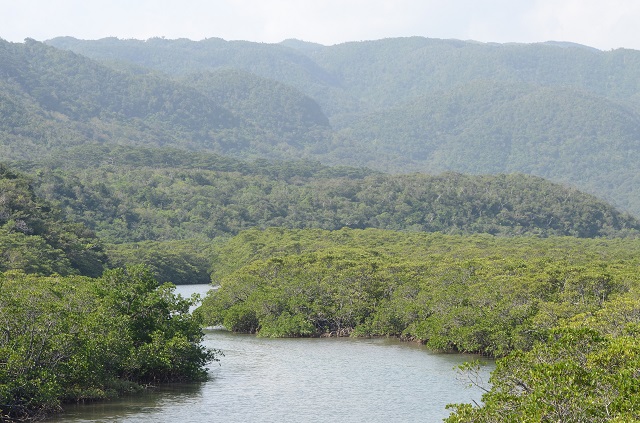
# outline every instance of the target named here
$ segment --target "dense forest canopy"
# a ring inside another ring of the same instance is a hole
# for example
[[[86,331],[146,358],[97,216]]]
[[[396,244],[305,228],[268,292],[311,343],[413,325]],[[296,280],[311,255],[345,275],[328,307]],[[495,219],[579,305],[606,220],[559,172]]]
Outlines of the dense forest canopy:
[[[397,232],[372,229],[331,231],[270,229],[245,231],[217,249],[213,278],[220,288],[210,292],[198,312],[210,324],[221,324],[233,331],[255,333],[263,337],[357,335],[391,335],[421,341],[434,350],[474,352],[500,358],[481,406],[454,404],[448,422],[562,421],[567,422],[637,421],[640,384],[636,378],[640,348],[638,340],[639,317],[638,240],[582,240],[567,237],[537,238],[527,237],[509,238]],[[470,381],[475,382],[476,364],[462,366]]]
[[[82,223],[72,223],[51,203],[38,196],[33,190],[33,179],[0,164],[0,331],[0,421],[32,421],[61,410],[64,403],[104,399],[139,391],[146,385],[167,382],[202,380],[206,377],[206,364],[216,358],[216,352],[200,346],[203,335],[200,321],[188,312],[197,299],[184,299],[174,294],[172,285],[159,283],[165,281],[186,282],[208,282],[209,260],[193,241],[186,245],[178,243],[135,246],[109,247]],[[148,266],[128,266],[132,263],[144,263]]]
[[[52,205],[35,194],[29,178],[0,164],[0,272],[10,270],[22,270],[32,273],[48,274],[57,273],[62,275],[79,274],[90,276],[100,276],[105,267],[107,258],[104,252],[102,243],[93,232],[83,225],[66,222],[62,214],[54,209]]]
[[[475,352],[496,356],[503,355],[515,348],[526,349],[547,329],[555,326],[561,318],[599,309],[610,296],[637,290],[638,284],[635,269],[640,242],[624,240],[580,240],[568,237],[538,238],[529,237],[501,238],[484,235],[469,236],[419,233],[401,233],[376,229],[328,231],[318,230],[285,230],[276,228],[263,231],[253,230],[243,232],[215,250],[212,279],[222,287],[211,292],[201,310],[210,324],[223,324],[231,330],[257,332],[265,336],[299,335],[346,330],[369,335],[401,335],[422,340],[435,349]],[[293,327],[289,332],[277,333],[277,322]],[[293,322],[286,321],[290,317],[302,325],[298,334]]]
[[[21,271],[10,271],[0,275],[0,320],[3,334],[0,341],[0,420],[10,422],[40,420],[49,413],[61,411],[63,403],[101,400],[141,391],[143,387],[164,382],[182,382],[206,379],[206,363],[216,358],[215,351],[204,348],[200,343],[203,337],[200,322],[188,311],[195,301],[175,295],[171,284],[160,285],[144,267],[128,267],[106,271],[100,278],[28,275]]]
[[[476,174],[521,173],[530,174],[577,187],[639,216],[640,84],[638,80],[640,53],[623,49],[606,52],[570,44],[488,44],[414,37],[345,44],[328,47],[290,40],[277,45],[207,39],[202,41],[151,39],[146,41],[109,39],[90,41],[63,38],[47,41],[48,45],[29,40],[22,44],[0,42],[0,107],[2,143],[0,153],[7,159],[32,160],[87,144],[165,147],[218,153],[248,159],[311,160],[333,165],[364,166],[391,173],[451,171]]]
[[[389,175],[358,168],[328,167],[315,162],[245,162],[203,153],[189,153],[172,150],[92,147],[68,151],[64,160],[41,161],[27,169],[38,169],[34,184],[38,193],[61,208],[69,218],[87,225],[104,240],[112,243],[172,240],[194,238],[209,239],[234,235],[244,229],[272,227],[338,229],[345,227],[457,233],[488,233],[498,235],[567,235],[579,237],[625,236],[637,233],[640,228],[639,220],[620,212],[597,198],[537,177],[520,174],[487,176],[471,176],[455,173],[432,176],[421,174]]]

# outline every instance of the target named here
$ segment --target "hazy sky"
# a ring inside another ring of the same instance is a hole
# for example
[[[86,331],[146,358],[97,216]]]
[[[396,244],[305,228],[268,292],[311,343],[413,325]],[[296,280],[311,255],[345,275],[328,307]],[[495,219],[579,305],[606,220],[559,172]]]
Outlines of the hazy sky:
[[[536,42],[552,40],[575,42],[606,50],[622,47],[640,50],[640,0],[208,0],[0,0],[0,38],[19,43],[28,37],[40,40],[66,35],[84,39],[95,39],[112,36],[123,38],[147,39],[153,37],[201,39],[211,37],[274,43],[290,37],[330,45],[344,42],[416,35],[435,38],[450,38],[488,42]]]

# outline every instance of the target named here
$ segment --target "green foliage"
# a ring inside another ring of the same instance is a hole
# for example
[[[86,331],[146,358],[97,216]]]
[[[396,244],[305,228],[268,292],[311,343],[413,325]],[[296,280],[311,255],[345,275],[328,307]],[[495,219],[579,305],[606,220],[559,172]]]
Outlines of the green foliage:
[[[170,282],[176,285],[187,284],[205,284],[210,283],[210,260],[209,253],[212,243],[194,239],[180,241],[146,241],[137,243],[108,245],[106,251],[109,258],[110,267],[124,267],[128,265],[143,264],[150,269],[155,279],[161,283]]]
[[[220,325],[237,332],[255,332],[264,336],[353,335],[365,336],[374,335],[398,336],[418,340],[435,350],[472,352],[493,356],[503,356],[516,349],[527,350],[561,322],[588,313],[596,313],[608,304],[609,299],[639,285],[635,269],[640,243],[636,240],[580,240],[573,238],[499,238],[486,235],[466,236],[369,230],[344,230],[337,231],[268,229],[245,231],[215,250],[212,280],[221,287],[208,295],[199,311],[207,324]]]
[[[265,337],[283,337],[310,336],[316,334],[317,330],[313,322],[312,322],[304,315],[291,315],[287,312],[284,312],[277,317],[267,316],[260,321],[260,330],[259,335]]]
[[[640,364],[640,344],[635,336],[605,337],[590,329],[559,329],[552,332],[549,339],[535,345],[531,351],[525,352],[518,351],[499,361],[490,379],[492,387],[482,398],[483,406],[475,409],[469,405],[453,405],[455,412],[446,421],[451,423],[460,422],[560,421],[565,422],[596,422],[615,421],[634,422],[640,420],[640,383],[635,375]]]
[[[93,232],[89,231],[84,225],[65,222],[49,203],[36,196],[29,178],[14,172],[0,164],[0,271],[20,269],[30,273],[50,274],[57,273],[62,275],[77,274],[96,276],[102,273],[106,260],[102,245]]]
[[[243,162],[212,155],[161,150],[124,148],[112,149],[103,148],[92,150],[80,149],[67,153],[67,160],[57,159],[44,162],[36,167],[38,193],[66,212],[68,218],[85,224],[106,241],[112,243],[222,237],[236,234],[245,229],[270,227],[338,229],[345,227],[457,233],[489,233],[499,235],[568,235],[580,237],[624,236],[637,233],[640,223],[592,196],[535,177],[519,175],[473,176],[450,173],[434,176],[417,174],[392,176],[355,168],[332,168],[311,162]],[[81,163],[92,163],[89,169]]]
[[[640,88],[637,83],[640,55],[637,51],[621,49],[605,52],[579,45],[551,43],[501,45],[415,37],[342,44],[328,47],[291,40],[275,45],[209,39],[200,41],[153,39],[147,41],[108,39],[84,41],[67,38],[54,39],[47,43],[97,59],[123,70],[125,66],[112,64],[116,60],[150,69],[177,76],[182,85],[197,88],[237,117],[229,130],[218,132],[205,143],[196,141],[181,144],[240,155],[296,158],[311,157],[327,163],[358,165],[394,172],[528,173],[577,187],[639,214],[637,134],[640,126]],[[7,113],[14,117],[22,102],[14,101]],[[326,124],[328,116],[333,132]],[[162,117],[176,119],[168,113]]]
[[[379,265],[371,254],[355,249],[320,251],[297,256],[255,262],[224,279],[216,295],[210,297],[215,305],[212,312],[207,312],[204,306],[201,312],[209,324],[222,324],[232,331],[245,331],[248,327],[262,336],[306,336],[322,333],[348,333],[372,313],[381,283],[374,279],[374,271]]]
[[[214,352],[199,345],[203,335],[199,320],[187,312],[193,301],[174,295],[172,285],[159,285],[143,266],[107,271],[101,278],[91,279],[84,277],[44,277],[9,271],[0,277],[0,322],[3,329],[0,347],[0,420],[34,418],[59,409],[63,402],[100,399],[139,389],[144,384],[173,381],[199,380],[206,376],[205,364],[215,358]]]
[[[213,279],[221,288],[210,292],[197,312],[209,324],[217,324],[238,332],[248,332],[270,337],[297,336],[397,336],[419,341],[434,350],[470,352],[500,358],[487,386],[477,379],[478,365],[470,363],[460,369],[468,382],[484,388],[483,405],[454,404],[448,422],[562,421],[569,422],[639,421],[640,389],[636,372],[640,363],[640,280],[637,273],[640,241],[631,239],[605,240],[582,240],[574,238],[494,237],[486,235],[469,236],[385,231],[372,229],[331,231],[270,229],[245,231],[216,249]]]

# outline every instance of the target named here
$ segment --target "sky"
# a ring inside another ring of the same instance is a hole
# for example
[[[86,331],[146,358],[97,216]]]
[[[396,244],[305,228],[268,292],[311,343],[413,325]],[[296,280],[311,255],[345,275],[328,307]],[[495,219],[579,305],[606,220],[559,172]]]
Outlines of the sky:
[[[605,50],[620,48],[640,49],[640,0],[208,0],[0,0],[0,39],[21,43],[26,37],[42,41],[60,36],[71,36],[82,39],[98,39],[106,37],[145,39],[154,37],[200,39],[216,37],[228,40],[245,40],[257,42],[275,43],[292,38],[329,45],[352,41],[372,40],[393,37],[418,36],[503,43],[512,42],[528,43],[550,41],[569,41]]]

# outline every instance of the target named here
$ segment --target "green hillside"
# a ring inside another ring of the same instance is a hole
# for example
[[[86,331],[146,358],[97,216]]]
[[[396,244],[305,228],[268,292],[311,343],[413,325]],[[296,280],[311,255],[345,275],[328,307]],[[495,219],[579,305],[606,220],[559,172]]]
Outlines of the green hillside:
[[[481,43],[470,41],[429,39],[418,37],[347,43],[315,50],[307,54],[331,74],[340,75],[341,86],[347,87],[364,105],[371,104],[375,109],[397,105],[415,97],[453,88],[474,81],[490,81],[577,89],[608,97],[632,102],[638,106],[640,88],[637,75],[640,68],[640,52],[632,50],[619,50],[604,52],[579,45],[535,44],[509,44]]]
[[[89,276],[100,276],[105,267],[106,258],[101,241],[82,224],[73,224],[65,221],[59,212],[55,211],[49,202],[44,201],[35,194],[29,178],[0,165],[0,272],[11,270],[23,270],[30,273],[67,275],[78,274]]]
[[[291,157],[298,144],[315,143],[328,128],[328,122],[315,102],[289,87],[264,81],[253,75],[210,75],[197,82],[181,83],[153,73],[111,68],[70,52],[59,50],[31,40],[23,44],[9,43],[0,40],[0,73],[9,76],[0,82],[0,106],[2,149],[3,157],[11,159],[29,159],[90,142],[113,144],[156,146],[170,145],[177,148],[196,150],[201,149],[239,155]],[[254,102],[236,94],[239,90],[248,91],[260,87]],[[270,104],[270,112],[265,115],[265,101],[270,98],[281,98]],[[201,90],[198,84],[207,84],[207,90]]]
[[[280,144],[284,144],[301,148],[306,145],[312,148],[317,144],[329,139],[332,133],[328,120],[317,103],[309,97],[303,95],[297,90],[281,83],[254,75],[244,71],[224,69],[213,72],[207,72],[189,75],[179,80],[184,84],[207,96],[242,120],[244,126],[253,133],[253,137],[261,144],[272,148]],[[263,148],[261,152],[266,156],[272,155],[271,150]]]
[[[640,52],[623,49],[606,52],[570,43],[489,44],[415,37],[340,44],[329,47],[290,39],[280,44],[229,42],[217,38],[202,41],[151,39],[146,41],[120,40],[113,38],[89,41],[59,38],[47,42],[114,65],[115,63],[130,63],[190,80],[192,85],[209,92],[196,74],[204,71],[247,72],[294,88],[316,100],[335,131],[314,131],[306,143],[294,143],[295,148],[274,148],[270,129],[278,125],[287,126],[291,121],[285,117],[282,123],[266,125],[267,130],[260,133],[265,143],[242,144],[226,151],[245,155],[247,151],[259,152],[256,154],[312,158],[328,164],[364,165],[392,173],[418,172],[440,172],[446,169],[462,173],[510,173],[510,171],[537,175],[561,183],[570,184],[640,215],[638,199],[638,144],[640,143]],[[283,98],[248,84],[232,85],[235,88],[245,88],[247,99],[237,104],[250,108],[267,102],[256,98],[262,92],[269,98]],[[282,115],[268,115],[279,123]]]
[[[478,80],[569,87],[640,104],[640,86],[636,77],[640,66],[640,52],[623,49],[605,52],[583,46],[548,43],[530,44],[488,44],[469,41],[430,39],[420,37],[396,38],[323,46],[291,40],[278,44],[269,44],[209,39],[200,41],[153,39],[144,41],[109,38],[91,41],[63,37],[47,41],[51,45],[101,60],[131,62],[169,74],[187,74],[207,69],[226,68],[240,69],[296,87],[316,99],[330,116],[351,112],[368,111],[400,104],[411,98]]]
[[[404,105],[356,119],[338,132],[343,142],[330,153],[334,157],[348,157],[353,164],[376,167],[381,156],[405,170],[439,172],[447,170],[477,174],[522,172],[577,186],[603,197],[628,210],[638,210],[640,206],[637,194],[637,164],[640,160],[640,115],[628,106],[584,92],[567,89],[523,85],[477,82],[435,95],[422,97]],[[347,138],[360,140],[356,147]]]
[[[308,159],[324,163],[363,166],[394,173],[450,171],[477,174],[522,173],[538,176],[584,190],[636,215],[640,214],[639,180],[640,117],[637,106],[639,68],[637,52],[625,50],[606,52],[570,45],[499,45],[414,38],[384,40],[327,47],[291,41],[276,45],[210,40],[199,42],[155,39],[146,41],[108,39],[91,42],[64,38],[49,42],[106,60],[100,63],[79,55],[29,40],[23,44],[0,42],[0,71],[9,77],[0,81],[0,151],[7,160],[30,160],[64,152],[81,144],[176,148],[212,152],[245,158]],[[114,64],[116,60],[131,60],[127,66]],[[181,68],[172,65],[180,58]]]
[[[388,175],[364,169],[327,167],[313,162],[244,162],[213,155],[166,150],[135,149],[122,147],[112,150],[93,146],[68,152],[60,159],[29,165],[38,172],[37,191],[65,211],[68,217],[87,225],[106,241],[114,243],[196,238],[209,239],[234,235],[245,229],[270,227],[339,229],[344,227],[456,233],[488,233],[498,235],[567,235],[579,237],[623,236],[635,233],[640,229],[638,220],[622,213],[597,198],[537,177],[522,174],[473,176],[450,172],[432,177],[424,174]]]
[[[340,80],[326,70],[307,55],[286,46],[242,41],[227,41],[217,38],[210,38],[197,42],[186,39],[172,40],[153,38],[145,41],[137,40],[120,40],[116,38],[107,38],[95,41],[79,40],[69,37],[60,37],[46,42],[54,47],[71,50],[91,58],[103,61],[113,66],[120,67],[123,63],[131,63],[146,68],[153,69],[168,75],[186,75],[210,70],[225,69],[238,69],[292,86],[314,98],[328,90],[341,97]],[[324,101],[321,106],[326,110],[328,105]]]

